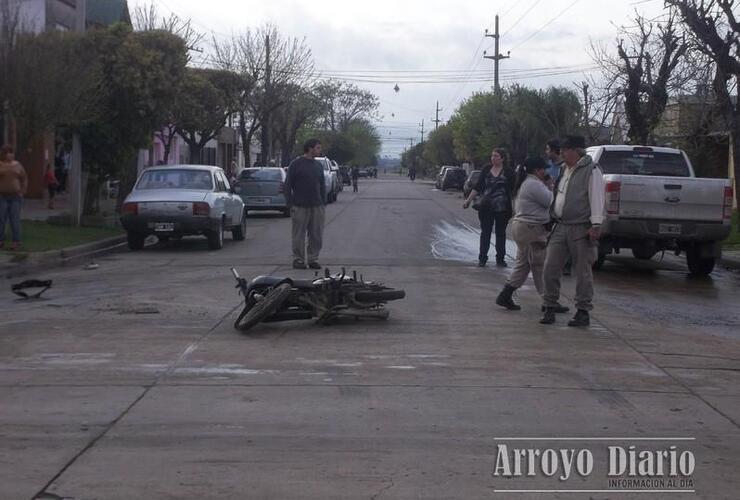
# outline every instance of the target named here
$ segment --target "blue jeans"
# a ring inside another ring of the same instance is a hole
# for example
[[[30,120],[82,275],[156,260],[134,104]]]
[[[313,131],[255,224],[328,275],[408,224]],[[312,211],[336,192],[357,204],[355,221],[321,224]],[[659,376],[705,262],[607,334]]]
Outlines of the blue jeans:
[[[21,234],[20,214],[22,202],[22,197],[17,195],[13,196],[9,195],[0,195],[0,242],[5,241],[5,227],[9,218],[12,235],[12,241],[16,242],[20,242]]]

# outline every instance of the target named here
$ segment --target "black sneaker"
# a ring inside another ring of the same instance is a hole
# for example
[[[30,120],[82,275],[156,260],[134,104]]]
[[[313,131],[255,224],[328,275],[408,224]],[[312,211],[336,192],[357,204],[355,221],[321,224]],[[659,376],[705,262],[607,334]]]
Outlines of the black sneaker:
[[[576,313],[572,320],[568,322],[568,326],[573,327],[582,327],[589,326],[590,322],[590,317],[588,311],[579,309]]]
[[[319,270],[323,268],[322,267],[318,262],[312,262],[308,264],[308,267],[311,269]]]
[[[499,260],[496,262],[496,266],[499,267],[505,268],[508,267],[507,263],[503,260]]]
[[[294,260],[292,266],[295,269],[305,269],[307,268],[305,263],[299,260]]]
[[[485,267],[487,263],[485,260],[479,260],[478,263],[478,267]]]

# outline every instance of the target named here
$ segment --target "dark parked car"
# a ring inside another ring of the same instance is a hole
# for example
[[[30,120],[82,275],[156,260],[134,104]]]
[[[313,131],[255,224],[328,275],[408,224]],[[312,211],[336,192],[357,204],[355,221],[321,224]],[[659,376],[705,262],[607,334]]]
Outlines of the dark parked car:
[[[464,169],[460,167],[451,167],[446,170],[441,180],[441,190],[454,189],[462,190],[466,181],[466,173]]]
[[[466,198],[470,195],[471,191],[472,191],[479,180],[481,171],[479,170],[473,170],[467,178],[463,187],[463,193]]]
[[[435,179],[435,188],[438,189],[442,189],[442,180],[447,170],[455,167],[447,166],[442,166],[440,170]]]
[[[261,168],[247,168],[241,171],[235,185],[235,190],[241,197],[247,210],[274,210],[281,211],[286,217],[290,215],[284,194],[284,184],[286,177],[286,172],[283,168],[265,167]]]

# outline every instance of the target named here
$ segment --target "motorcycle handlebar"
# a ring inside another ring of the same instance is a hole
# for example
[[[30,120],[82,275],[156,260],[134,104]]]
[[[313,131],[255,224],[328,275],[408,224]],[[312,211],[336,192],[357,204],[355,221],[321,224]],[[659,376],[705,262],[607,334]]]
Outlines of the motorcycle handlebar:
[[[240,279],[240,275],[238,273],[235,268],[232,267],[230,270],[235,279],[239,280]]]

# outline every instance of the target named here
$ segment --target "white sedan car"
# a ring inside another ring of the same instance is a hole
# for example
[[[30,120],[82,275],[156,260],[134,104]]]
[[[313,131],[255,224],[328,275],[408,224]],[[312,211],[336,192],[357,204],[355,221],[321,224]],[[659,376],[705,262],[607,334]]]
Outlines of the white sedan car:
[[[241,197],[234,194],[222,169],[218,167],[199,165],[178,165],[163,167],[152,167],[143,172],[132,191],[126,198],[122,207],[121,223],[127,232],[129,247],[133,250],[143,249],[145,237],[153,234],[164,240],[185,235],[206,235],[211,249],[222,249],[225,231],[230,229],[234,240],[244,240],[246,231],[246,210]]]

